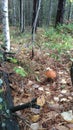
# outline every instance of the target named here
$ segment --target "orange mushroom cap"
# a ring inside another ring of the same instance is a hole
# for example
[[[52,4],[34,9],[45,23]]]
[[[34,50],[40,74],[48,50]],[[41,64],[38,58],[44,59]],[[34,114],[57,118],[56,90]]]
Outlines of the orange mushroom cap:
[[[45,74],[47,78],[55,79],[57,75],[56,74],[56,73],[53,69],[49,68],[47,68]]]

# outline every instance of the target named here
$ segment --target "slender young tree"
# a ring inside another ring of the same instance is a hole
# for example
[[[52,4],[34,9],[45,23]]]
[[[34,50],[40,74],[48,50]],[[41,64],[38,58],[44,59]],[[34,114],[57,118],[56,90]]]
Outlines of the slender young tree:
[[[4,42],[6,49],[6,51],[10,51],[10,38],[9,27],[8,14],[8,0],[2,0],[2,5],[3,19],[3,30],[4,38],[5,44]]]
[[[23,32],[24,32],[24,0],[20,0],[20,31]]]
[[[34,23],[36,16],[37,11],[39,2],[39,0],[33,0],[33,11],[32,24],[32,32],[33,34]],[[35,33],[37,28],[38,22],[38,21],[37,19],[37,24],[35,29]]]
[[[59,24],[63,24],[63,21],[65,9],[65,4],[66,0],[58,0],[58,6],[56,18],[55,27]]]
[[[41,4],[41,0],[39,0],[38,6],[36,14],[33,25],[32,32],[32,54],[31,59],[33,59],[34,55],[34,47],[35,37],[36,27],[39,14]]]

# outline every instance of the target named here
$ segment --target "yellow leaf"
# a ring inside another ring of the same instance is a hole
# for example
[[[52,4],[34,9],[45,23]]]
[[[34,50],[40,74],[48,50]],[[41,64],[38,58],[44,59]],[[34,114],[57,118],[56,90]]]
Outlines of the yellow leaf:
[[[45,104],[45,99],[43,95],[37,98],[37,105],[42,106]]]
[[[31,118],[32,123],[33,122],[37,122],[39,120],[40,116],[41,115],[33,115]]]

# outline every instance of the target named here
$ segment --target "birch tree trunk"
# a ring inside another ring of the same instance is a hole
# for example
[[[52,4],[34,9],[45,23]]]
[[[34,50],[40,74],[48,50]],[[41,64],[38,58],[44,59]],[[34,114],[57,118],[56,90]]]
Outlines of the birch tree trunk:
[[[8,14],[8,0],[2,0],[2,5],[3,19],[3,28],[4,40],[5,48],[6,46],[6,51],[10,51],[10,38],[9,27]]]

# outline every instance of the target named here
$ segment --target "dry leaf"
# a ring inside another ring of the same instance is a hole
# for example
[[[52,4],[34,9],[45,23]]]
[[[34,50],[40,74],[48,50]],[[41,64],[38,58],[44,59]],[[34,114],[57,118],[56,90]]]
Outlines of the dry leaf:
[[[59,71],[58,74],[61,75],[64,73],[61,71]]]
[[[19,98],[18,97],[14,97],[14,103],[15,105],[18,101],[19,103]]]
[[[59,97],[54,97],[54,101],[59,102]]]
[[[35,115],[31,116],[31,121],[33,122],[37,122],[39,120],[40,116],[41,115]]]
[[[32,123],[31,125],[31,129],[34,130],[38,130],[39,128],[39,123]]]
[[[68,99],[66,98],[61,98],[60,102],[68,102]]]
[[[69,130],[73,130],[73,124],[69,124],[71,123],[67,124],[67,126],[71,129]]]
[[[68,91],[64,89],[60,92],[63,94],[66,94],[67,92]]]
[[[37,84],[35,84],[32,86],[34,89],[39,88],[39,85]]]
[[[55,117],[58,116],[58,113],[55,111],[51,111],[47,113],[45,121],[46,120],[48,119],[49,120],[57,118]]]
[[[42,106],[45,104],[45,99],[43,95],[37,98],[37,105]]]
[[[35,113],[36,114],[40,113],[40,109],[32,108],[31,107],[31,112]]]
[[[65,84],[66,84],[66,80],[64,79],[62,79],[60,83]]]
[[[46,91],[47,96],[48,95],[50,95],[52,94],[48,91]]]
[[[63,108],[63,106],[58,104],[59,103],[54,103],[56,104],[50,104],[48,105],[50,109],[55,110],[56,111],[64,109]]]
[[[65,126],[64,126],[60,125],[62,126],[57,125],[56,128],[59,130],[68,130],[70,129]]]
[[[39,87],[38,90],[43,91],[44,91],[43,87]]]
[[[65,120],[69,122],[73,123],[73,117],[72,110],[69,110],[69,111],[61,113],[61,115],[63,118]]]
[[[27,84],[27,86],[30,86],[34,84],[33,81],[29,80]]]

